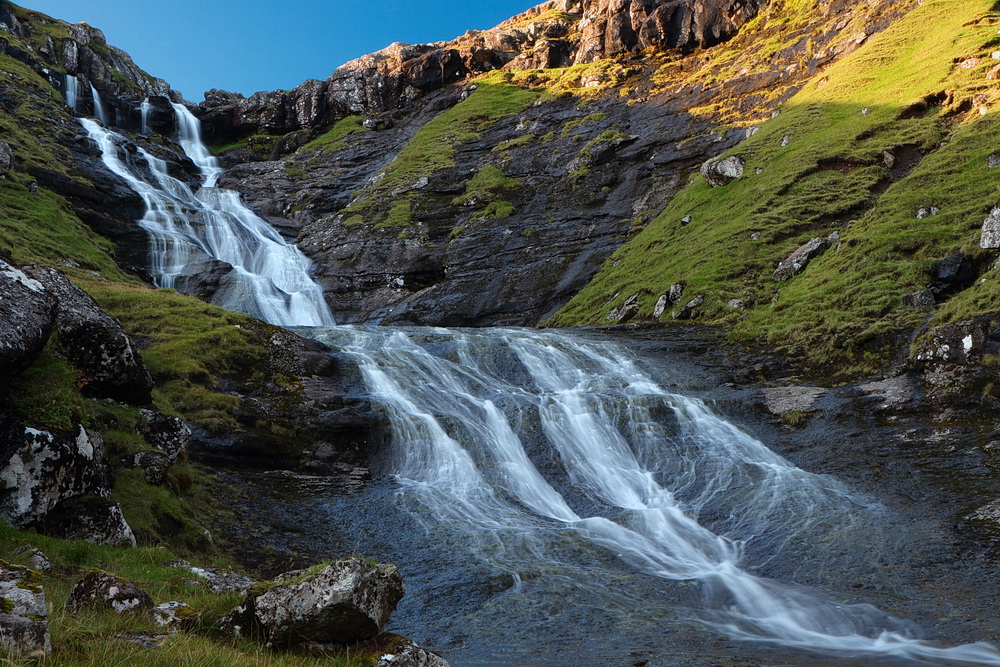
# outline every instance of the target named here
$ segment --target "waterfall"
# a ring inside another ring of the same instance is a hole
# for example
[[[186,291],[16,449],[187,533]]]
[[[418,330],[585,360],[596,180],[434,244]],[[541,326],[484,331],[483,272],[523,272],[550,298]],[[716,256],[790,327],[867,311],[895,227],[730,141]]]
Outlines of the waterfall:
[[[174,103],[173,106],[179,126],[179,142],[185,152],[198,167],[202,174],[204,180],[203,187],[214,187],[223,171],[217,160],[204,144],[201,139],[201,130],[200,123],[186,107],[180,104]]]
[[[148,98],[144,98],[144,99],[140,106],[141,120],[141,133],[147,135],[152,134],[149,123],[149,118],[153,108]]]
[[[485,546],[478,554],[497,567],[515,567],[520,554],[543,554],[556,535],[568,533],[606,550],[635,569],[662,580],[696,582],[704,595],[699,620],[733,637],[836,655],[960,664],[1000,665],[1000,652],[985,642],[945,648],[917,638],[917,627],[866,604],[846,604],[817,589],[767,578],[751,572],[771,559],[803,553],[802,566],[821,559],[816,544],[829,536],[875,550],[888,517],[885,508],[830,478],[804,472],[710,411],[703,402],[663,389],[620,348],[560,334],[525,331],[388,330],[339,327],[317,335],[355,360],[373,397],[383,406],[393,430],[389,464],[405,497],[429,530],[454,530]]]
[[[320,288],[310,276],[311,263],[295,246],[286,242],[277,231],[245,206],[236,192],[213,187],[221,170],[189,126],[198,122],[182,107],[178,107],[182,146],[200,168],[205,185],[196,192],[168,173],[167,163],[90,119],[81,120],[88,135],[100,147],[104,164],[144,199],[146,211],[138,223],[150,236],[150,270],[159,286],[186,291],[194,276],[212,271],[223,274],[212,302],[227,309],[245,312],[271,323],[287,326],[333,326],[334,320]],[[124,148],[127,144],[134,149],[135,157]]]
[[[65,93],[64,97],[67,105],[69,107],[76,113],[79,97],[79,81],[76,76],[67,74],[65,77],[65,86],[64,84]]]
[[[108,126],[108,118],[98,91],[96,89],[92,83],[91,86],[91,90],[95,115],[100,120],[103,125]]]

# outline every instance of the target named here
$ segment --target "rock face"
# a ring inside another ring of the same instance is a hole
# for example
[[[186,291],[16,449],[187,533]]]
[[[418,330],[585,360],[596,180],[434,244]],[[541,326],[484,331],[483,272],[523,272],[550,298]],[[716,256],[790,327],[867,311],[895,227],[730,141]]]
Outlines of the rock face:
[[[47,609],[44,591],[37,573],[24,567],[10,564],[0,559],[0,642],[5,648],[10,647],[15,656],[25,655],[35,659],[46,657],[52,651],[47,620]]]
[[[68,611],[75,614],[86,608],[108,609],[120,614],[134,614],[152,609],[153,601],[147,593],[133,584],[115,575],[99,570],[92,570],[72,588],[67,604]]]
[[[5,392],[14,376],[32,363],[42,351],[55,325],[56,300],[43,285],[12,265],[0,260],[0,378],[1,392]]]
[[[57,297],[58,304],[57,329],[59,342],[68,358],[81,373],[85,384],[85,391],[95,396],[109,398],[133,404],[148,404],[151,400],[152,379],[141,356],[119,323],[110,316],[85,292],[71,283],[66,277],[56,270],[48,267],[29,267],[28,273]]]
[[[283,583],[280,577],[274,587],[259,595],[251,592],[243,604],[224,618],[221,623],[223,630],[231,633],[257,636],[268,645],[285,648],[306,642],[350,644],[374,637],[382,631],[403,594],[402,578],[394,565],[371,565],[356,559],[337,562],[298,583]]]

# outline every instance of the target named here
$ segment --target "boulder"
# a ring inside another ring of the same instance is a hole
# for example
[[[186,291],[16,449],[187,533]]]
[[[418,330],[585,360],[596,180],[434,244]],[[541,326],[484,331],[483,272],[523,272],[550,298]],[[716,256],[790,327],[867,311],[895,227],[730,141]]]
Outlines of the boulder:
[[[31,569],[0,560],[0,645],[10,648],[14,656],[25,655],[35,658],[45,658],[51,650],[51,645],[48,627],[46,601],[39,574]]]
[[[675,283],[670,286],[667,296],[669,304],[678,304],[684,292],[685,285],[681,283]]]
[[[1000,248],[1000,206],[995,206],[991,210],[988,216],[982,224],[981,233],[980,246],[985,249],[996,249]]]
[[[658,320],[662,316],[666,309],[668,304],[668,298],[669,298],[667,294],[662,294],[658,299],[654,307],[652,315],[654,319]]]
[[[812,260],[822,255],[830,246],[829,238],[814,238],[800,247],[779,264],[772,277],[776,281],[780,282],[787,280],[803,271]]]
[[[151,400],[152,379],[141,356],[118,322],[109,315],[85,292],[73,284],[62,274],[53,268],[36,266],[28,268],[27,272],[58,298],[57,330],[59,342],[67,357],[83,375],[84,392],[104,398],[110,398],[133,404],[148,404]]]
[[[171,601],[153,607],[151,613],[153,620],[162,627],[170,629],[192,630],[196,628],[202,615],[184,602]]]
[[[162,484],[168,469],[175,463],[177,459],[189,446],[191,435],[190,429],[178,418],[167,416],[152,410],[141,410],[142,420],[139,425],[139,430],[145,440],[154,449],[136,453],[130,463],[135,467],[143,469],[146,481],[151,484]]]
[[[932,269],[933,285],[931,289],[937,297],[942,297],[965,289],[973,284],[978,276],[977,262],[971,257],[961,252],[955,252],[947,257],[934,263]]]
[[[119,505],[109,498],[95,495],[81,495],[61,502],[42,519],[38,525],[46,534],[67,539],[76,539],[98,544],[129,547],[137,544],[134,533],[124,517]]]
[[[242,605],[222,619],[220,626],[223,631],[231,634],[255,636],[268,645],[285,648],[309,642],[322,644],[333,643],[348,644],[372,638],[382,632],[396,606],[404,593],[402,578],[395,566],[388,564],[373,565],[357,559],[349,559],[333,563],[318,573],[297,581],[295,576],[287,575],[275,580],[273,588],[259,594],[251,591]]]
[[[40,550],[29,545],[24,545],[15,551],[15,555],[24,555],[26,558],[30,567],[39,572],[48,572],[51,568],[51,564],[47,556]]]
[[[435,653],[421,647],[408,638],[395,636],[393,644],[390,649],[376,652],[375,663],[376,667],[449,667],[449,663],[443,658]]]
[[[738,156],[729,156],[720,158],[713,158],[703,163],[700,170],[701,174],[712,187],[721,187],[726,185],[739,178],[743,175],[746,164],[744,159]]]
[[[146,592],[126,580],[102,570],[92,570],[80,581],[75,584],[71,590],[67,603],[67,609],[72,613],[78,613],[86,608],[112,610],[119,614],[133,614],[153,609],[153,601]]]
[[[110,494],[107,469],[103,458],[103,443],[98,435],[90,433],[80,426],[76,436],[65,436],[35,429],[9,425],[4,429],[2,455],[0,459],[0,519],[19,529],[27,528],[42,520],[63,500],[86,494],[106,497]]]
[[[688,320],[695,319],[701,313],[697,309],[703,304],[705,299],[704,295],[699,295],[687,302],[687,304],[674,314],[674,318],[680,320]]]
[[[0,260],[0,393],[10,388],[11,379],[34,362],[46,344],[55,325],[56,309],[56,300],[43,285],[12,265]]]
[[[620,306],[611,310],[606,318],[607,321],[622,324],[627,322],[634,318],[638,313],[639,309],[639,296],[638,293],[627,298],[625,302]]]

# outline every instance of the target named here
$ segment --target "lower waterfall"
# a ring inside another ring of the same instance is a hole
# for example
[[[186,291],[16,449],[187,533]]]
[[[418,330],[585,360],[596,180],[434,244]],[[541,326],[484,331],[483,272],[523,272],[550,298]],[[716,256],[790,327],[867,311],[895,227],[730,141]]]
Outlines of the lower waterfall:
[[[309,276],[309,261],[241,203],[236,193],[214,187],[221,170],[198,137],[198,125],[184,107],[177,106],[182,146],[201,171],[204,183],[197,193],[167,173],[167,164],[139,147],[126,152],[127,139],[90,119],[81,122],[101,150],[104,164],[144,198],[148,211],[138,223],[151,234],[152,271],[160,287],[176,287],[192,273],[217,261],[230,265],[216,303],[281,325],[313,327],[302,331],[331,345],[356,362],[373,400],[382,407],[391,425],[391,442],[384,464],[408,517],[426,533],[453,546],[457,557],[503,574],[513,587],[549,576],[586,578],[589,563],[612,561],[624,580],[637,577],[673,585],[691,619],[726,636],[835,656],[948,665],[1000,665],[1000,652],[985,642],[945,648],[923,639],[917,626],[864,603],[846,602],[820,588],[835,578],[842,544],[851,544],[857,562],[875,568],[863,551],[886,548],[887,509],[832,478],[804,472],[710,410],[704,402],[667,389],[622,348],[568,334],[522,330],[466,330],[335,327],[321,290]],[[598,608],[570,612],[600,615]]]

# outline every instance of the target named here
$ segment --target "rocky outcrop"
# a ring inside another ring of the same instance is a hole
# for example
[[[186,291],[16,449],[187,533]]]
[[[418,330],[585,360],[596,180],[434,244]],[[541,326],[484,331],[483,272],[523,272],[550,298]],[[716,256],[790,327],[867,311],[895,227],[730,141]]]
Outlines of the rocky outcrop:
[[[47,608],[45,596],[40,577],[36,571],[0,560],[0,644],[13,655],[5,656],[16,658],[23,657],[33,660],[45,659],[51,651],[51,643],[47,619]]]
[[[0,439],[3,445],[0,455],[0,519],[17,528],[38,528],[49,534],[101,543],[130,546],[135,544],[135,538],[120,509],[110,498],[110,479],[100,436],[79,427],[75,436],[22,427],[17,421],[4,424]]]
[[[12,378],[27,367],[38,357],[48,340],[55,325],[56,299],[43,285],[12,265],[0,260],[0,388],[0,393],[5,392],[11,385]]]
[[[87,608],[113,611],[120,615],[125,614],[135,614],[153,609],[153,601],[147,593],[127,580],[102,570],[92,570],[80,581],[75,584],[70,592],[66,608],[72,613],[78,613]]]
[[[395,566],[384,564],[374,565],[355,559],[334,562],[322,570],[299,581],[294,573],[277,578],[272,588],[262,593],[249,593],[244,603],[220,621],[223,631],[233,634],[258,637],[269,646],[285,648],[308,642],[315,644],[350,644],[372,638],[382,632],[403,593],[403,581]]]
[[[146,481],[151,484],[162,484],[168,469],[173,465],[181,454],[187,450],[191,436],[190,430],[179,418],[167,416],[151,410],[141,410],[142,419],[138,430],[145,440],[153,449],[137,453],[132,457],[131,466],[143,469]]]
[[[65,276],[55,269],[46,267],[30,267],[27,272],[56,296],[58,302],[57,329],[59,343],[67,357],[80,372],[84,391],[91,395],[139,405],[148,404],[151,400],[152,379],[140,354],[118,322],[109,315],[85,292],[71,283]]]
[[[577,63],[587,63],[649,47],[689,50],[713,46],[735,35],[744,24],[756,16],[761,7],[767,4],[766,0],[583,0],[583,20],[581,24],[581,45],[575,59]]]

